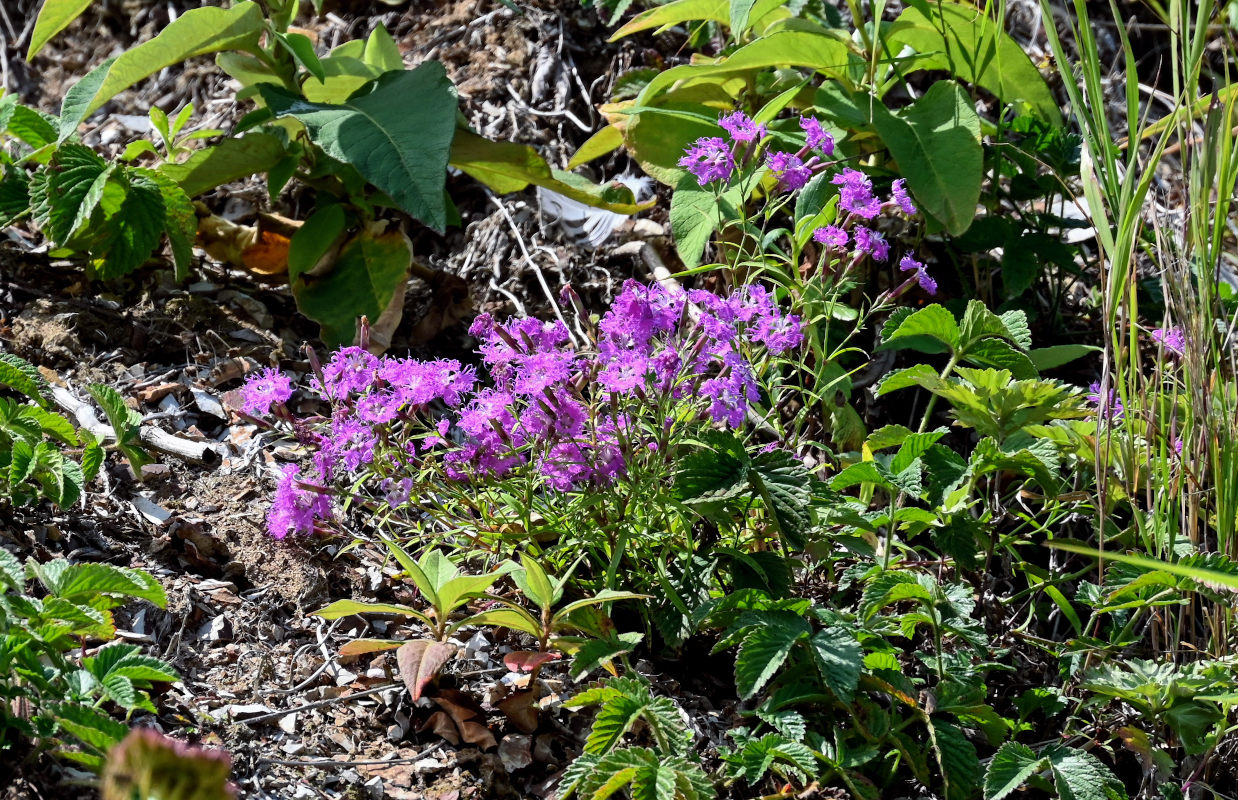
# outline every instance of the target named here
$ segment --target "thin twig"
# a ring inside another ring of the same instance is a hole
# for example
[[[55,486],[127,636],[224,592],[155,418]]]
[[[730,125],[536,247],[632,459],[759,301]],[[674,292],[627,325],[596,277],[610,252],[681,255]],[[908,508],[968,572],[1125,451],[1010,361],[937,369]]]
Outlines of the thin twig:
[[[378,766],[413,763],[427,757],[443,748],[444,744],[440,741],[428,747],[416,756],[401,758],[382,760],[350,761],[340,761],[328,759],[313,761],[303,761],[272,759],[260,759],[256,764],[261,765],[271,765],[322,768],[332,768],[358,766]]]
[[[237,721],[250,725],[284,717],[290,714],[322,707],[336,703],[372,695],[395,688],[403,687],[402,683],[394,682],[369,689],[319,701],[296,707],[244,719]]]

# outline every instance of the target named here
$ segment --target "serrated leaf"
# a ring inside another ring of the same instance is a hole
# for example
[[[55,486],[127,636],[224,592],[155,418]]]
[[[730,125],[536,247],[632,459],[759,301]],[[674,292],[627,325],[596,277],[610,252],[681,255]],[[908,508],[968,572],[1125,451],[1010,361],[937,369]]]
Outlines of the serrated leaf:
[[[683,501],[700,500],[721,500],[737,496],[748,489],[747,476],[749,461],[742,444],[733,434],[711,431],[704,438],[706,446],[694,450],[678,461],[672,492],[675,499]]]
[[[1122,784],[1105,765],[1091,753],[1073,748],[1057,747],[1047,752],[1056,787],[1060,800],[1113,800],[1114,796],[1125,798],[1126,794]]]
[[[977,342],[969,346],[963,357],[964,361],[979,366],[1007,370],[1018,380],[1039,378],[1039,373],[1034,364],[1028,356],[1007,342],[994,338],[989,338]]]
[[[165,591],[156,579],[148,573],[139,570],[119,567],[103,563],[87,563],[69,564],[61,558],[43,565],[38,574],[49,592],[57,597],[72,601],[88,600],[95,595],[108,594],[137,599],[144,599],[162,608],[166,608],[167,600]]]
[[[165,229],[167,212],[160,187],[137,170],[128,170],[125,174],[124,196],[117,211],[107,217],[101,243],[92,245],[92,253],[96,255],[95,268],[101,278],[108,280],[127,275],[148,260],[160,242]]]
[[[124,709],[129,710],[135,708],[138,702],[138,693],[134,686],[133,681],[123,675],[113,673],[104,678],[101,682],[108,697]]]
[[[40,407],[33,407],[29,406],[22,409],[21,414],[35,421],[42,429],[43,433],[69,446],[77,446],[81,443],[73,424],[59,413],[48,411]]]
[[[198,221],[194,205],[188,194],[173,180],[159,172],[143,169],[134,171],[140,174],[156,186],[160,194],[164,209],[163,227],[169,243],[176,277],[179,281],[185,279],[192,261],[192,252],[197,233]]]
[[[1040,757],[1030,748],[1017,742],[1009,741],[1002,745],[991,759],[984,780],[984,792],[985,800],[1001,800],[1023,786],[1030,777],[1043,770],[1047,765],[1047,760]]]
[[[955,725],[930,717],[928,721],[930,726],[936,755],[944,777],[947,789],[946,796],[952,800],[960,800],[973,796],[981,777],[981,766],[974,746]]]
[[[786,549],[801,549],[805,546],[812,522],[810,510],[811,498],[809,487],[812,477],[808,469],[790,453],[779,449],[771,452],[760,454],[754,458],[748,471],[748,480],[761,496],[772,516]]]
[[[917,386],[923,386],[925,383],[938,380],[938,374],[933,368],[926,364],[918,364],[908,368],[893,371],[883,378],[876,391],[877,396],[881,396],[897,390]]]
[[[52,710],[58,726],[80,741],[89,746],[105,752],[113,745],[123,739],[128,732],[128,726],[116,721],[96,710],[85,706],[70,704],[53,705]]]
[[[45,228],[47,235],[60,245],[65,245],[73,234],[88,224],[103,195],[108,178],[115,169],[91,149],[81,144],[66,143],[56,151],[47,169],[51,176],[47,188],[48,216]]]
[[[32,399],[43,407],[48,406],[48,401],[44,395],[46,382],[38,371],[33,365],[17,356],[9,353],[0,353],[0,383]]]
[[[642,633],[622,633],[606,639],[595,639],[587,642],[576,652],[568,674],[575,680],[579,680],[599,666],[609,669],[613,674],[614,669],[611,665],[612,660],[618,656],[632,651],[644,637]]]
[[[24,586],[25,574],[19,559],[7,550],[0,548],[0,578],[8,587],[20,590]]]
[[[741,699],[749,699],[764,687],[785,662],[797,642],[808,637],[811,631],[806,621],[794,614],[783,612],[776,612],[762,616],[760,623],[743,638],[735,663],[735,675],[736,687]]]
[[[953,315],[945,308],[938,304],[932,304],[901,318],[897,326],[883,334],[882,349],[898,349],[904,347],[912,347],[923,351],[924,347],[919,340],[924,337],[934,340],[952,351],[957,349],[960,339],[959,327]]]
[[[573,794],[586,778],[596,773],[597,764],[600,760],[600,756],[588,753],[583,753],[574,760],[568,766],[563,772],[556,790],[556,795],[559,800],[566,800]]]
[[[854,634],[847,630],[839,627],[831,627],[817,632],[811,638],[809,644],[813,660],[824,682],[839,699],[845,702],[850,702],[858,684],[863,664],[863,656],[860,645]]]

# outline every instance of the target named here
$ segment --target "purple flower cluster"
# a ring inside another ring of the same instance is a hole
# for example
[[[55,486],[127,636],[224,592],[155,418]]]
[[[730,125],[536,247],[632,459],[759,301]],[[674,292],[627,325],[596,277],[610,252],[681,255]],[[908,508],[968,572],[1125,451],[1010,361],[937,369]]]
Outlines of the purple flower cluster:
[[[725,181],[733,174],[736,164],[730,148],[724,140],[719,137],[702,137],[686,150],[684,156],[679,159],[678,164],[696,176],[699,185],[704,186],[714,181]]]
[[[1088,386],[1089,392],[1085,397],[1097,410],[1098,417],[1114,422],[1120,421],[1124,415],[1124,406],[1114,389],[1110,388],[1106,396],[1101,395],[1101,387],[1099,382],[1093,382]]]
[[[1154,329],[1151,333],[1152,339],[1166,351],[1176,357],[1181,358],[1185,353],[1186,344],[1184,332],[1180,327],[1174,326],[1172,327]]]
[[[936,295],[938,285],[935,279],[929,275],[924,264],[916,259],[910,254],[905,254],[899,264],[900,270],[914,272],[910,279],[914,279],[927,294]]]
[[[353,487],[373,476],[374,501],[397,509],[415,496],[417,472],[433,459],[450,480],[467,481],[500,478],[518,469],[528,469],[549,489],[563,491],[608,484],[627,471],[631,457],[659,452],[676,420],[693,420],[738,428],[761,394],[748,353],[753,346],[777,356],[799,345],[803,338],[799,317],[784,313],[763,286],[747,286],[728,296],[628,281],[597,325],[595,346],[577,349],[565,324],[524,318],[500,323],[483,313],[471,327],[491,384],[480,388],[475,370],[452,360],[424,361],[375,356],[360,347],[341,348],[318,370],[312,386],[333,409],[328,419],[292,421],[294,433],[315,452],[307,477],[297,465],[284,469],[268,517],[268,531],[279,539],[291,533],[309,534],[333,518],[332,485]],[[287,377],[270,370],[251,379],[243,393],[249,408],[261,413],[287,400],[292,388]],[[666,408],[677,404],[684,412],[665,422]],[[447,408],[449,416],[432,413]]]
[[[281,406],[289,400],[292,394],[292,388],[290,378],[274,368],[266,368],[248,379],[241,391],[242,411],[252,416],[263,416],[271,413],[272,406]]]

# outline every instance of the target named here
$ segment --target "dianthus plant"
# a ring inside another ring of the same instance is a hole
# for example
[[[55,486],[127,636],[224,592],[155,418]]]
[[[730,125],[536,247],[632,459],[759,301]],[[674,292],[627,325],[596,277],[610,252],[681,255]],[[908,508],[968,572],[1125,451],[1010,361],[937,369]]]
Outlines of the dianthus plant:
[[[708,429],[728,429],[742,438],[758,422],[766,440],[746,435],[750,448],[777,447],[776,426],[760,418],[779,403],[779,387],[762,385],[770,366],[798,346],[802,338],[798,316],[782,311],[761,285],[746,285],[725,298],[700,290],[628,281],[596,326],[573,335],[564,323],[524,319],[499,322],[483,313],[470,330],[479,341],[480,368],[455,361],[378,357],[357,346],[338,350],[316,372],[307,387],[328,412],[318,417],[295,417],[288,409],[293,385],[274,371],[256,375],[243,389],[243,409],[289,431],[313,453],[308,464],[285,466],[267,518],[272,536],[368,529],[408,541],[432,539],[504,556],[521,549],[563,564],[585,557],[576,574],[597,587],[615,588],[635,574],[650,582],[654,560],[671,545],[677,554],[692,554],[698,519],[671,492],[677,462],[700,444]],[[737,539],[757,536],[759,513],[732,532]],[[564,303],[580,306],[569,288]]]

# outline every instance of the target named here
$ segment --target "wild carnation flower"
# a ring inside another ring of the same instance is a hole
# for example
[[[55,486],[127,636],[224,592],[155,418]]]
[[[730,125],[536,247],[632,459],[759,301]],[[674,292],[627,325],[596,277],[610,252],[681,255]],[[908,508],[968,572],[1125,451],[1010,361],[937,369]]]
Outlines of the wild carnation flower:
[[[910,216],[917,213],[917,208],[911,200],[905,188],[906,180],[901,178],[894,180],[891,189],[891,202],[897,205],[900,210],[905,214]]]
[[[757,123],[741,111],[737,110],[731,114],[719,118],[718,123],[729,135],[734,142],[749,142],[758,141],[766,135],[767,131],[766,126]]]
[[[267,530],[275,539],[282,539],[292,532],[307,535],[313,532],[315,519],[331,519],[330,501],[327,496],[314,491],[301,488],[299,484],[300,467],[296,465],[289,465],[285,469],[276,489],[272,505],[267,516]]]
[[[696,176],[699,185],[703,186],[713,181],[728,179],[735,170],[735,162],[729,146],[721,137],[701,137],[696,143],[685,150],[685,154],[677,163]]]
[[[263,416],[269,414],[271,406],[284,404],[289,400],[292,394],[291,380],[287,376],[273,368],[268,368],[250,377],[241,389],[242,407],[243,412],[252,416]]]
[[[800,126],[806,133],[806,146],[811,150],[818,150],[827,156],[833,155],[835,148],[835,143],[833,137],[823,129],[820,121],[811,117],[800,117],[799,122]]]
[[[839,186],[840,201],[839,205],[844,210],[865,219],[873,219],[881,212],[881,202],[873,195],[871,181],[864,173],[850,168],[846,168],[832,178],[832,183]]]
[[[1183,330],[1179,327],[1174,327],[1154,329],[1151,333],[1152,339],[1170,353],[1178,357],[1183,357],[1185,349],[1185,338]]]
[[[917,260],[910,254],[905,254],[900,261],[899,266],[902,271],[914,271],[914,277],[924,291],[931,295],[935,295],[938,288],[938,283],[928,273],[925,265]]]
[[[324,386],[323,393],[330,398],[341,399],[349,394],[362,394],[373,385],[379,363],[378,358],[360,347],[351,346],[342,348],[335,353],[331,360],[323,369]]]
[[[803,339],[799,317],[795,315],[784,315],[776,313],[760,317],[755,325],[748,330],[747,334],[750,341],[763,343],[772,354],[778,355],[799,345]]]
[[[1085,398],[1096,407],[1099,416],[1111,421],[1120,421],[1124,414],[1124,406],[1113,388],[1109,390],[1107,398],[1102,398],[1101,389],[1099,382],[1094,382],[1089,385],[1089,393]]]
[[[793,192],[798,190],[808,183],[812,176],[812,172],[799,157],[791,153],[776,152],[768,154],[767,161],[769,168],[777,178],[779,187],[784,191]]]
[[[850,239],[846,231],[837,226],[830,225],[816,229],[813,234],[813,238],[817,243],[836,248],[844,248]]]
[[[413,484],[412,478],[397,479],[387,478],[380,482],[380,489],[388,505],[393,509],[398,508],[409,501]]]
[[[598,325],[603,336],[599,346],[604,350],[636,348],[647,353],[651,352],[650,345],[654,337],[670,333],[678,327],[687,297],[683,290],[669,290],[660,284],[644,285],[629,279]]]
[[[726,374],[705,381],[700,385],[699,395],[711,401],[708,414],[716,422],[735,428],[742,426],[749,403],[756,402],[759,398],[757,387],[746,362],[733,352],[725,358]]]
[[[856,251],[869,254],[876,261],[886,261],[889,254],[889,245],[881,233],[862,226],[856,226],[853,232],[855,243]]]

